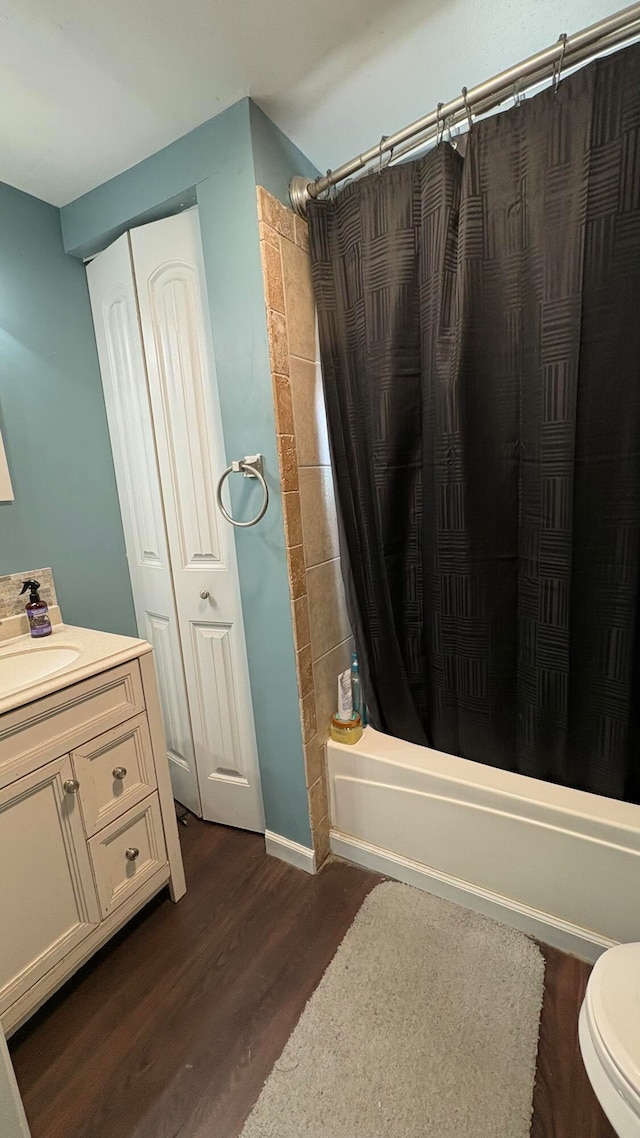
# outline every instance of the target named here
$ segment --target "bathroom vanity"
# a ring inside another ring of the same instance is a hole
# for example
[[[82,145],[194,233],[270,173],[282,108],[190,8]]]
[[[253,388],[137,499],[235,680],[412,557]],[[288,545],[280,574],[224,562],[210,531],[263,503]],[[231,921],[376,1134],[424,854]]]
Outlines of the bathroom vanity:
[[[59,625],[49,637],[39,641],[24,636],[0,646],[0,1020],[7,1036],[160,889],[168,884],[174,902],[186,892],[151,645],[141,640]]]

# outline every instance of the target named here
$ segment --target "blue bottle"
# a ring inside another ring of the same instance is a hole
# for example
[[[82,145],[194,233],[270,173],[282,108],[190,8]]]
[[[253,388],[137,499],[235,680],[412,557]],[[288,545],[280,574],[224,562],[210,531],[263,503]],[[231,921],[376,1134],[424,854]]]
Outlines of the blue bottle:
[[[352,700],[353,713],[358,713],[360,717],[363,727],[366,722],[366,717],[360,677],[357,653],[352,653],[351,676]]]

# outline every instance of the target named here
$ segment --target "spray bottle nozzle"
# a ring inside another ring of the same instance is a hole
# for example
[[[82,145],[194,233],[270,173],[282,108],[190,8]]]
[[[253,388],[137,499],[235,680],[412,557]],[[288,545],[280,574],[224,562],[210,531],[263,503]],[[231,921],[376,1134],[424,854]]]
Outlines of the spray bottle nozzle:
[[[40,583],[33,579],[29,579],[23,582],[23,586],[19,595],[23,595],[28,590],[30,590],[30,601],[36,602],[40,599],[37,591],[40,589]]]

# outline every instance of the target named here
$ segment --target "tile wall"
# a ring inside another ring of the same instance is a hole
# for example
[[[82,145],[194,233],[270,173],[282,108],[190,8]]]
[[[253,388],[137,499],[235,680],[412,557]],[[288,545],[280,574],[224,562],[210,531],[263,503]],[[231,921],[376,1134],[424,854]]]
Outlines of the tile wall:
[[[0,620],[13,616],[22,615],[29,598],[28,593],[22,596],[20,594],[23,582],[28,579],[34,579],[41,583],[40,596],[49,606],[57,606],[57,600],[51,568],[42,568],[35,570],[29,570],[19,573],[0,576]]]
[[[329,824],[324,746],[337,700],[337,675],[350,665],[353,646],[341,578],[336,514],[319,359],[306,223],[262,188],[258,187],[258,213],[270,352],[297,667],[298,687],[312,831],[318,866],[327,855]]]
[[[30,569],[19,573],[0,576],[0,644],[20,635],[26,635],[29,631],[28,621],[25,612],[25,605],[28,601],[28,593],[20,596],[23,580],[34,579],[41,583],[40,595],[49,607],[49,614],[52,624],[59,624],[61,620],[51,568],[34,569]]]

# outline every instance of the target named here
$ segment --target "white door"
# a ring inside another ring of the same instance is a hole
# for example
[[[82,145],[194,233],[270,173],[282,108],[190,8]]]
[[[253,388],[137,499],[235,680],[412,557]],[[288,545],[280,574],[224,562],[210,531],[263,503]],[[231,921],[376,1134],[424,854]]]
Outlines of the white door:
[[[0,942],[0,1015],[97,927],[100,919],[96,892],[77,797],[74,793],[66,793],[64,784],[74,778],[71,760],[66,755],[0,790],[0,859],[3,865],[14,869],[3,874],[0,883],[0,909],[3,932]]]
[[[265,829],[233,531],[217,510],[215,495],[217,481],[226,464],[212,348],[197,209],[131,231],[131,243],[175,595],[203,811],[206,818],[254,830]]]
[[[163,509],[131,259],[129,235],[125,234],[86,267],[131,581],[139,635],[153,644],[174,797],[198,816],[202,814],[166,536]]]

